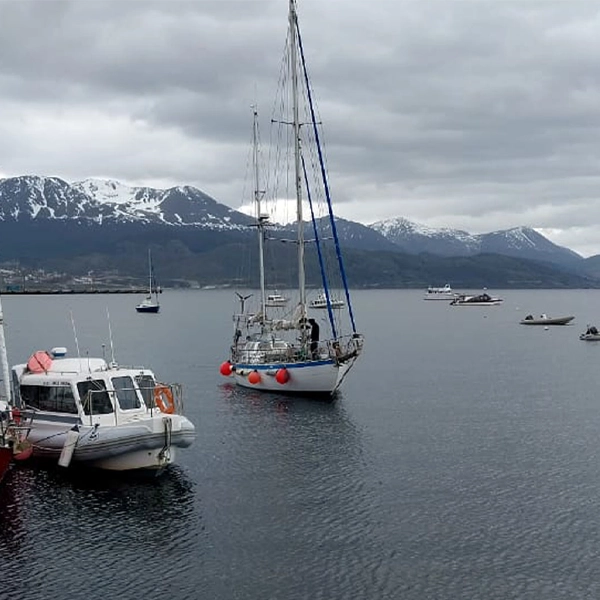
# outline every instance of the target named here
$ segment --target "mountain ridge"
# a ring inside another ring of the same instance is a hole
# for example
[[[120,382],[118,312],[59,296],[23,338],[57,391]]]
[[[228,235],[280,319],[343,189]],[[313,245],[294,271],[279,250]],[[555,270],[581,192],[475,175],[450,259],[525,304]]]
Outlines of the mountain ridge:
[[[0,261],[25,260],[31,264],[52,264],[66,270],[104,267],[143,270],[148,247],[153,246],[153,257],[168,256],[171,263],[162,268],[185,279],[187,270],[191,276],[224,281],[231,278],[240,256],[249,256],[256,243],[256,230],[253,217],[224,205],[195,187],[176,186],[165,189],[129,186],[115,180],[89,179],[69,183],[59,178],[33,175],[0,179]],[[446,279],[435,266],[435,262],[455,271],[445,259],[451,258],[473,273],[464,277],[476,281],[477,262],[485,266],[486,278],[509,282],[533,282],[540,285],[566,285],[565,272],[572,275],[568,285],[595,286],[600,273],[595,260],[584,259],[572,250],[558,246],[531,228],[521,227],[475,235],[462,230],[430,228],[400,217],[368,225],[336,218],[336,233],[350,264],[349,270],[359,276],[354,285],[376,286],[377,277],[391,285],[405,285],[410,281],[399,272],[403,267],[413,272],[411,281],[416,281],[419,264],[425,278]],[[273,223],[267,233],[271,239],[291,238],[292,226]],[[195,262],[219,260],[224,264],[206,270]],[[327,240],[334,237],[327,218],[321,218]],[[513,257],[518,263],[479,257],[488,255]],[[493,266],[513,272],[512,278],[493,273]],[[540,283],[532,274],[536,269],[544,274]],[[137,255],[125,261],[124,253]],[[232,256],[227,255],[225,248],[231,248]],[[186,257],[179,265],[177,256]],[[594,267],[587,273],[586,264]],[[112,259],[116,252],[121,260]]]

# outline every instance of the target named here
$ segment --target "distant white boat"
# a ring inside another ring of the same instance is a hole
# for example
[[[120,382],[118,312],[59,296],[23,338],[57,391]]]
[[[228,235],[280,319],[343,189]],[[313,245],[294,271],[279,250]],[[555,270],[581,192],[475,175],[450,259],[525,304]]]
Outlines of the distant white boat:
[[[468,307],[483,306],[497,306],[502,303],[503,299],[497,297],[493,297],[486,293],[476,295],[467,295],[463,294],[459,295],[450,302],[450,305],[455,306],[464,306]]]
[[[268,307],[283,307],[288,303],[289,299],[277,292],[267,295],[265,305]]]
[[[520,321],[520,324],[525,325],[565,325],[571,322],[575,318],[574,316],[554,317],[550,317],[545,314],[541,314],[539,318],[536,318],[532,315],[528,315]]]
[[[345,302],[338,298],[329,297],[329,304],[325,293],[320,293],[316,298],[309,302],[309,307],[315,309],[327,309],[329,305],[333,309],[339,309],[345,307]]]
[[[447,283],[442,287],[433,287],[431,286],[427,288],[426,293],[424,300],[451,300],[457,297],[459,295],[453,291],[449,283]]]
[[[587,329],[585,333],[580,334],[579,339],[583,341],[600,341],[600,332],[597,327],[592,325],[587,327]]]

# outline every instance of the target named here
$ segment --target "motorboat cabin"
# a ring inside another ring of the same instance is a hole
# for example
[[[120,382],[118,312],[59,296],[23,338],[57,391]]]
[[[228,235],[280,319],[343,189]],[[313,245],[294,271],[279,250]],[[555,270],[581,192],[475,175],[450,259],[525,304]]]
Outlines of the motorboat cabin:
[[[121,367],[102,358],[66,358],[62,349],[56,349],[51,353],[40,351],[33,354],[27,363],[12,367],[13,391],[16,404],[30,424],[29,441],[34,445],[34,455],[58,458],[63,467],[72,461],[112,470],[147,469],[159,470],[174,461],[176,448],[190,446],[195,436],[194,426],[182,413],[182,396],[180,386],[160,384],[151,370],[141,367]]]

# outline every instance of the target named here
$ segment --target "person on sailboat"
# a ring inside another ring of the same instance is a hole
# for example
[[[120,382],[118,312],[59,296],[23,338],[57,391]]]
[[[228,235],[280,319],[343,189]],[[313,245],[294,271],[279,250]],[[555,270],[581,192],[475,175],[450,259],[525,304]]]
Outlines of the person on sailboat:
[[[314,318],[309,318],[308,322],[311,326],[310,337],[311,341],[310,348],[311,354],[314,360],[318,357],[318,345],[320,333],[320,329],[318,324]]]

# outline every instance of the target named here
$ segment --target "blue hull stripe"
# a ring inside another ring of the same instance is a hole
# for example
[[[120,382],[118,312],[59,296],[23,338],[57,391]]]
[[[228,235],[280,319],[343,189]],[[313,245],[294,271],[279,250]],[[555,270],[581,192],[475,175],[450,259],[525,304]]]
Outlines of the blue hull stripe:
[[[282,363],[260,364],[246,364],[238,363],[233,365],[237,369],[247,369],[260,371],[265,370],[279,369],[281,368],[292,369],[305,368],[318,366],[333,365],[334,361],[331,359],[326,359],[328,360],[305,362],[307,363]]]

